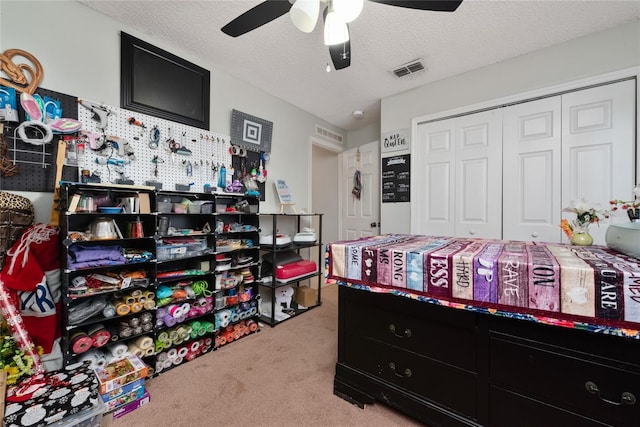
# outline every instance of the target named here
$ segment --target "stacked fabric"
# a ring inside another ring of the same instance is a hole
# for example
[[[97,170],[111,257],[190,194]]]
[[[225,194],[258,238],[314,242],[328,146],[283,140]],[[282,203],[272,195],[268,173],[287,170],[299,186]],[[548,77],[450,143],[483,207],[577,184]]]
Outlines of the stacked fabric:
[[[640,328],[640,261],[602,246],[581,247],[558,244],[395,234],[390,234],[349,241],[336,242],[329,245],[329,277],[347,283],[400,290],[424,296],[481,307],[550,316],[559,319],[580,320],[621,327]]]

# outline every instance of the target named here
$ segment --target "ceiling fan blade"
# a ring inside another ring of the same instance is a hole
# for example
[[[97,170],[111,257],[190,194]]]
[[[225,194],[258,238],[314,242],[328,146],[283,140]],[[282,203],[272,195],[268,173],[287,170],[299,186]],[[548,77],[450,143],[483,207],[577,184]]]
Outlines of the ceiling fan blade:
[[[431,11],[454,12],[462,2],[462,0],[369,0],[374,2],[393,6],[423,10]]]
[[[344,43],[335,45],[329,45],[329,51],[335,70],[343,69],[349,67],[351,62],[351,52],[350,39]]]
[[[263,25],[268,23],[285,14],[289,11],[293,4],[287,0],[266,0],[236,18],[220,29],[226,34],[233,37],[237,37],[253,30]]]

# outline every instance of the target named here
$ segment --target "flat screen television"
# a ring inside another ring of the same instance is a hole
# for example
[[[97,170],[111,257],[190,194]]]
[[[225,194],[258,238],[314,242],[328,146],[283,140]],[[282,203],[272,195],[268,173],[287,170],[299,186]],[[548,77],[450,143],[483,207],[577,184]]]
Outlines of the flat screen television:
[[[184,124],[207,130],[210,128],[210,72],[205,69],[128,34],[121,32],[121,107],[130,110]]]

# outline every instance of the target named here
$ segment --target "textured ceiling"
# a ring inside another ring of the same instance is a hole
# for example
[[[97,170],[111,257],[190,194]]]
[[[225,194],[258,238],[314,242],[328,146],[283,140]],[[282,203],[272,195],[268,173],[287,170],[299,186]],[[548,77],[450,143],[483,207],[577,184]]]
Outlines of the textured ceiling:
[[[640,0],[613,0],[597,1],[575,0],[465,0],[454,13],[430,12],[388,6],[366,1],[361,16],[350,25],[352,56],[351,66],[345,70],[325,72],[330,59],[319,24],[309,35],[298,31],[287,15],[237,38],[230,37],[219,31],[223,25],[261,2],[257,0],[161,1],[118,1],[80,0],[86,5],[143,33],[178,46],[199,56],[209,58],[213,66],[346,130],[354,130],[380,121],[380,99],[442,79],[636,19],[640,18]],[[399,80],[389,72],[398,66],[418,58],[423,58],[427,70]],[[357,120],[352,117],[353,110],[365,110],[364,118]]]

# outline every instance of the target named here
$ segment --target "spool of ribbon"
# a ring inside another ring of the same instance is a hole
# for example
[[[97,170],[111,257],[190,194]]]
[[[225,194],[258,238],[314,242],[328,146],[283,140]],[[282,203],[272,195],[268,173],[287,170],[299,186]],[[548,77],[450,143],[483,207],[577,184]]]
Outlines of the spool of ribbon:
[[[257,322],[253,320],[249,320],[248,322],[247,320],[247,327],[249,328],[250,332],[255,332],[258,330],[258,326]]]
[[[162,352],[157,355],[157,361],[159,362],[163,362],[167,360],[168,358],[167,352]]]
[[[132,313],[138,313],[142,311],[144,307],[144,306],[141,302],[137,301],[134,301],[134,302],[130,304],[130,309]]]
[[[126,344],[120,343],[116,343],[118,344],[112,344],[107,346],[106,349],[107,352],[115,357],[122,358],[127,351],[128,349]]]
[[[143,322],[141,326],[144,332],[151,332],[153,329],[153,323],[149,322],[145,322],[144,324]]]
[[[172,360],[176,358],[174,357],[177,357],[177,349],[175,348],[171,348],[167,353],[167,357]]]
[[[138,335],[142,333],[143,332],[142,327],[143,326],[137,326],[133,328],[133,335]]]
[[[141,321],[142,320],[138,317],[133,317],[127,321],[128,325],[132,327],[136,327],[140,325]]]
[[[151,291],[146,291],[144,295],[147,300],[154,300],[155,298],[155,293]]]
[[[143,305],[144,309],[148,310],[152,310],[156,307],[156,303],[155,300],[151,299],[147,299],[144,303]]]
[[[166,369],[170,368],[173,364],[173,360],[175,359],[168,359],[163,362],[163,367]]]
[[[116,316],[117,312],[115,307],[113,304],[109,303],[103,308],[102,313],[105,318],[108,318]]]
[[[122,301],[116,301],[115,304],[116,313],[120,316],[124,316],[130,313],[131,309],[129,305]]]
[[[152,322],[153,321],[153,317],[152,313],[146,312],[144,314],[143,312],[140,316],[141,321],[144,323]]]
[[[191,343],[190,347],[190,351],[193,352],[197,352],[200,348],[200,343],[197,341],[195,341]]]
[[[142,336],[140,337],[139,337],[134,341],[138,348],[142,350],[146,350],[150,348],[153,348],[153,339],[150,337],[146,336]]]
[[[76,354],[80,354],[85,352],[91,349],[93,345],[93,340],[88,334],[83,331],[79,331],[71,335],[70,340],[72,351]]]
[[[91,338],[93,342],[93,347],[101,347],[105,345],[110,342],[111,335],[107,329],[105,328],[103,324],[96,324],[91,326],[87,332],[87,333]]]
[[[135,343],[129,343],[128,346],[128,350],[130,353],[135,355],[139,357],[143,357],[144,355],[144,351],[138,347]]]
[[[78,360],[82,362],[89,362],[89,367],[92,369],[105,366],[107,362],[106,356],[99,350],[97,349],[92,349],[84,353],[78,357]]]
[[[158,340],[158,341],[155,342],[155,352],[158,353],[162,352],[164,349],[164,345],[165,345],[163,341]]]
[[[156,373],[161,373],[163,370],[163,363],[159,361],[156,361],[155,368]]]
[[[178,349],[177,356],[180,357],[184,358],[187,354],[189,350],[188,347],[182,347]]]
[[[177,357],[173,360],[173,364],[176,366],[181,364],[183,362],[184,358],[179,356]]]
[[[0,279],[0,312],[7,323],[10,332],[17,346],[25,355],[30,357],[33,362],[33,368],[34,374],[40,374],[45,372],[44,366],[32,340],[25,326],[21,315],[13,302],[2,281]]]

